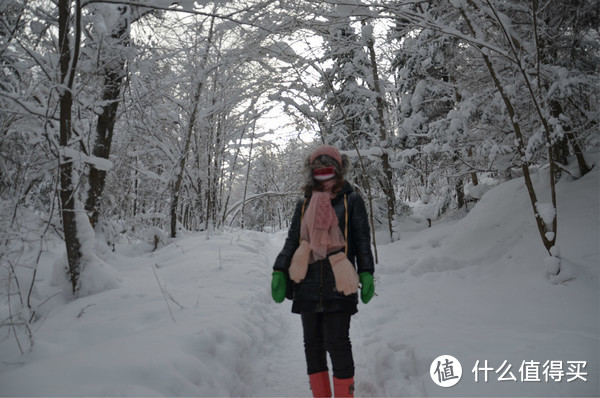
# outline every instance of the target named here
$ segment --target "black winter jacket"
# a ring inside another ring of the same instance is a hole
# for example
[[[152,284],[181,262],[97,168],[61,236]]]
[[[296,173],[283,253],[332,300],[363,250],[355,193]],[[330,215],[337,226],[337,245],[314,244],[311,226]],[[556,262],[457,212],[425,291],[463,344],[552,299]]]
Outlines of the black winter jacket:
[[[357,312],[358,294],[346,296],[337,292],[335,288],[335,281],[332,269],[328,259],[323,259],[309,265],[305,279],[299,284],[292,283],[288,284],[288,297],[290,299],[289,290],[293,289],[293,299],[292,312],[296,313],[307,312],[347,312],[353,314]],[[342,189],[331,202],[338,219],[340,229],[344,234],[346,230],[346,210],[344,202],[346,196],[348,223],[347,235],[346,239],[348,247],[347,256],[351,263],[356,267],[359,274],[363,272],[374,273],[374,261],[371,249],[371,238],[367,213],[364,201],[347,181]],[[298,200],[284,246],[274,262],[273,270],[284,272],[289,279],[288,270],[293,256],[299,245],[302,211],[308,207],[310,198]]]

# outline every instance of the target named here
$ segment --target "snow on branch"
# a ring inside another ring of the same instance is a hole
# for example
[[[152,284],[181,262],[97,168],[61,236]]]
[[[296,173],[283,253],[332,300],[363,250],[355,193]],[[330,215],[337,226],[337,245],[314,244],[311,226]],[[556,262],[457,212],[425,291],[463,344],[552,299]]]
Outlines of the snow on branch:
[[[283,197],[296,196],[299,194],[296,192],[282,192],[266,191],[268,192],[263,192],[247,196],[245,200],[241,200],[233,204],[230,208],[225,215],[227,217],[231,214],[235,212],[235,216],[239,211],[241,209],[242,205],[246,204],[255,200],[259,200],[264,198],[273,197]]]

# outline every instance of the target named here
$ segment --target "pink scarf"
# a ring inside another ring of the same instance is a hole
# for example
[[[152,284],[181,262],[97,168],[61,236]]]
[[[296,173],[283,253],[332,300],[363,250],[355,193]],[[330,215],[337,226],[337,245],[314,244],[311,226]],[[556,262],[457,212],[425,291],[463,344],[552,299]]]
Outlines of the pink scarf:
[[[339,227],[337,216],[331,204],[330,194],[327,192],[314,191],[308,207],[305,212],[301,228],[301,239],[308,241],[311,249],[311,256],[310,263],[326,258],[329,253],[342,249],[345,245],[345,239]]]

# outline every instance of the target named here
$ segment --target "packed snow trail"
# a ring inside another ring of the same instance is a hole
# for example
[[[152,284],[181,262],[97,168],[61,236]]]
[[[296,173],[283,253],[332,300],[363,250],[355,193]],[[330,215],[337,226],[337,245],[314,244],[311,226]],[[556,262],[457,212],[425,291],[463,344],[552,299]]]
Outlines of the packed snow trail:
[[[263,354],[256,365],[257,373],[257,380],[263,381],[256,384],[251,395],[258,397],[297,397],[310,396],[310,392],[304,359],[302,332],[300,317],[290,311],[290,301],[286,299],[283,303],[279,304],[272,301],[270,294],[270,274],[275,258],[283,246],[286,234],[279,233],[270,236],[264,247],[267,260],[266,266],[269,271],[269,277],[265,282],[265,288],[271,302],[270,309],[278,321],[279,328],[273,339],[264,346]]]
[[[304,359],[300,318],[286,313],[281,315],[282,322],[281,337],[265,345],[264,355],[257,364],[258,379],[265,382],[256,386],[251,396],[262,397],[295,397],[310,396],[310,392]]]

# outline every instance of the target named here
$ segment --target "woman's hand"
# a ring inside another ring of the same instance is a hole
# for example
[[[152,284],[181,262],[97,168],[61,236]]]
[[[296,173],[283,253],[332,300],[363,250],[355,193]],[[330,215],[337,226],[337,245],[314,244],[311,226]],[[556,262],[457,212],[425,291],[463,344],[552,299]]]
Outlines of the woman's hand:
[[[272,279],[271,288],[272,296],[275,302],[279,303],[283,302],[286,296],[286,284],[287,286],[286,276],[283,272],[279,271],[274,271],[272,275]]]
[[[361,300],[365,305],[371,300],[374,294],[374,280],[373,275],[369,272],[363,272],[359,274],[359,278],[361,283]]]

